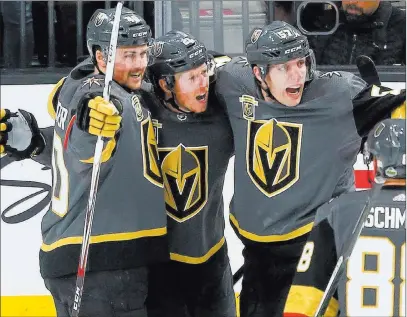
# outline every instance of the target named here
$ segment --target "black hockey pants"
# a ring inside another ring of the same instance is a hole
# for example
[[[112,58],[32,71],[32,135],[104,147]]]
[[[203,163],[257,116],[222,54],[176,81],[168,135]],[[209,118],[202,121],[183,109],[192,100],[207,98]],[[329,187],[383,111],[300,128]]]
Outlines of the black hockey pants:
[[[297,264],[302,252],[304,244],[307,240],[308,234],[298,238],[283,242],[263,243],[245,242],[245,247],[243,251],[244,263],[242,287],[242,291],[240,297],[240,317],[282,317],[286,299],[296,271]]]
[[[200,264],[188,264],[173,261],[152,266],[150,272],[149,289],[150,289],[147,301],[148,317],[236,317],[236,307],[233,287],[232,274],[227,253],[226,245],[214,255],[207,262]]]
[[[146,317],[147,315],[145,304],[148,288],[148,271],[147,267],[140,267],[135,269],[111,271],[91,272],[86,273],[82,302],[79,316],[88,317]],[[57,317],[67,317],[71,316],[75,290],[76,275],[71,275],[66,277],[45,279],[45,285],[51,293],[53,297],[57,312]]]

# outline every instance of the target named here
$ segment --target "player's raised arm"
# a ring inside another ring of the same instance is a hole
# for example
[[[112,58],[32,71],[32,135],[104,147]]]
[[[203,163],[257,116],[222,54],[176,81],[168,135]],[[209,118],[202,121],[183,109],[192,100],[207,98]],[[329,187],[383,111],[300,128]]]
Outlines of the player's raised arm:
[[[389,118],[392,111],[401,106],[403,111],[405,112],[406,93],[405,89],[400,90],[396,89],[391,89],[381,86],[373,85],[369,85],[356,94],[352,100],[353,102],[353,111],[356,127],[360,136],[366,136],[376,123],[386,118]],[[360,81],[362,80],[355,76],[351,83]]]

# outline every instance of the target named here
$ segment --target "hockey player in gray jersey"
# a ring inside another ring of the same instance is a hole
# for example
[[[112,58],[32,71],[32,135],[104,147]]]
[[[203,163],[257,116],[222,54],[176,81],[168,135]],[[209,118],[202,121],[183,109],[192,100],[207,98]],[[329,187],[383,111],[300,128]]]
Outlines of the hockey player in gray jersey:
[[[386,119],[375,127],[369,135],[367,143],[367,151],[377,163],[376,175],[386,180],[377,198],[372,201],[372,206],[360,236],[347,263],[346,270],[339,281],[337,293],[330,300],[325,316],[336,316],[339,308],[341,316],[405,316],[405,254],[406,188],[405,184],[406,172],[405,158],[406,150],[405,119]],[[350,238],[352,231],[369,196],[369,191],[360,191],[342,195],[323,205],[318,209],[314,225],[299,261],[296,274],[285,305],[284,317],[303,317],[314,316],[338,259],[342,254],[345,244]]]
[[[226,64],[218,74],[216,85],[217,94],[225,103],[233,130],[235,143],[235,179],[234,194],[230,207],[231,224],[244,244],[244,264],[242,290],[240,298],[242,317],[253,316],[281,316],[297,262],[315,217],[316,208],[348,189],[343,175],[349,175],[360,146],[361,140],[375,124],[405,100],[405,91],[385,91],[384,87],[367,86],[365,82],[353,74],[339,71],[324,73],[316,72],[313,52],[309,48],[307,38],[286,22],[276,21],[269,25],[252,31],[246,43],[246,58],[238,57]]]
[[[53,296],[58,316],[69,316],[73,305],[76,275],[82,238],[96,139],[98,135],[108,138],[103,149],[98,193],[96,204],[85,284],[80,314],[84,316],[147,316],[145,305],[148,287],[148,268],[151,264],[169,260],[166,234],[166,215],[164,209],[162,177],[153,125],[148,112],[144,107],[144,101],[137,91],[141,86],[143,75],[148,64],[151,33],[144,20],[129,9],[123,8],[121,17],[111,94],[111,102],[105,102],[102,97],[107,56],[115,9],[97,10],[89,21],[87,31],[87,45],[91,57],[73,69],[68,76],[59,82],[50,97],[49,110],[56,120],[53,134],[52,159],[53,189],[51,207],[42,220],[43,243],[40,252],[40,269],[46,285]],[[26,121],[33,134],[30,147],[25,150],[5,146],[5,151],[19,159],[37,154],[45,147],[49,149],[52,143],[44,144],[50,138],[39,131],[31,114],[20,110],[19,118]],[[11,113],[2,111],[2,121],[7,120]],[[48,157],[46,150],[42,155]]]
[[[205,317],[236,317],[236,309],[232,274],[227,253],[227,247],[224,235],[223,188],[227,167],[233,151],[233,142],[232,133],[228,118],[216,97],[210,79],[214,78],[215,74],[209,75],[213,70],[213,60],[208,54],[204,45],[190,35],[179,31],[171,31],[157,39],[152,50],[155,57],[155,63],[148,69],[155,92],[160,102],[149,102],[157,137],[159,156],[161,161],[165,194],[166,211],[168,216],[168,234],[171,262],[156,265],[150,272],[149,297],[147,301],[149,317]]]

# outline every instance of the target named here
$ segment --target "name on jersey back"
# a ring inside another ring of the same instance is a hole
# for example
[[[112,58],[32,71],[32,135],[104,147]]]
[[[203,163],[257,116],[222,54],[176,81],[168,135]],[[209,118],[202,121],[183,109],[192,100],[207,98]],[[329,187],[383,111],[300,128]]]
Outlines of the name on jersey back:
[[[405,210],[401,210],[400,208],[394,207],[383,207],[377,206],[379,207],[372,207],[365,223],[365,227],[369,228],[388,229],[395,229],[404,228],[406,219]]]

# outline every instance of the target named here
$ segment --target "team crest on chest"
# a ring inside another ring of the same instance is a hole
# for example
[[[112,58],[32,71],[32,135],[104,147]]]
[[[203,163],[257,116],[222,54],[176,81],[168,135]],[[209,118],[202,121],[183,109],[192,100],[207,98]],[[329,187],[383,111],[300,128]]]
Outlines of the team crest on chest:
[[[242,112],[243,118],[249,121],[251,121],[255,119],[255,107],[258,106],[258,101],[253,96],[247,95],[242,95],[239,99],[239,100],[242,104]]]
[[[248,121],[246,156],[246,163],[247,171],[252,181],[261,192],[268,197],[272,197],[277,195],[289,188],[298,181],[299,177],[300,152],[301,148],[302,130],[302,124],[278,121],[276,119]]]
[[[200,212],[207,202],[208,196],[208,146],[194,147],[187,147],[180,143],[176,148],[159,148],[159,154],[163,176],[165,203],[167,214],[177,222],[183,222],[193,217]]]

